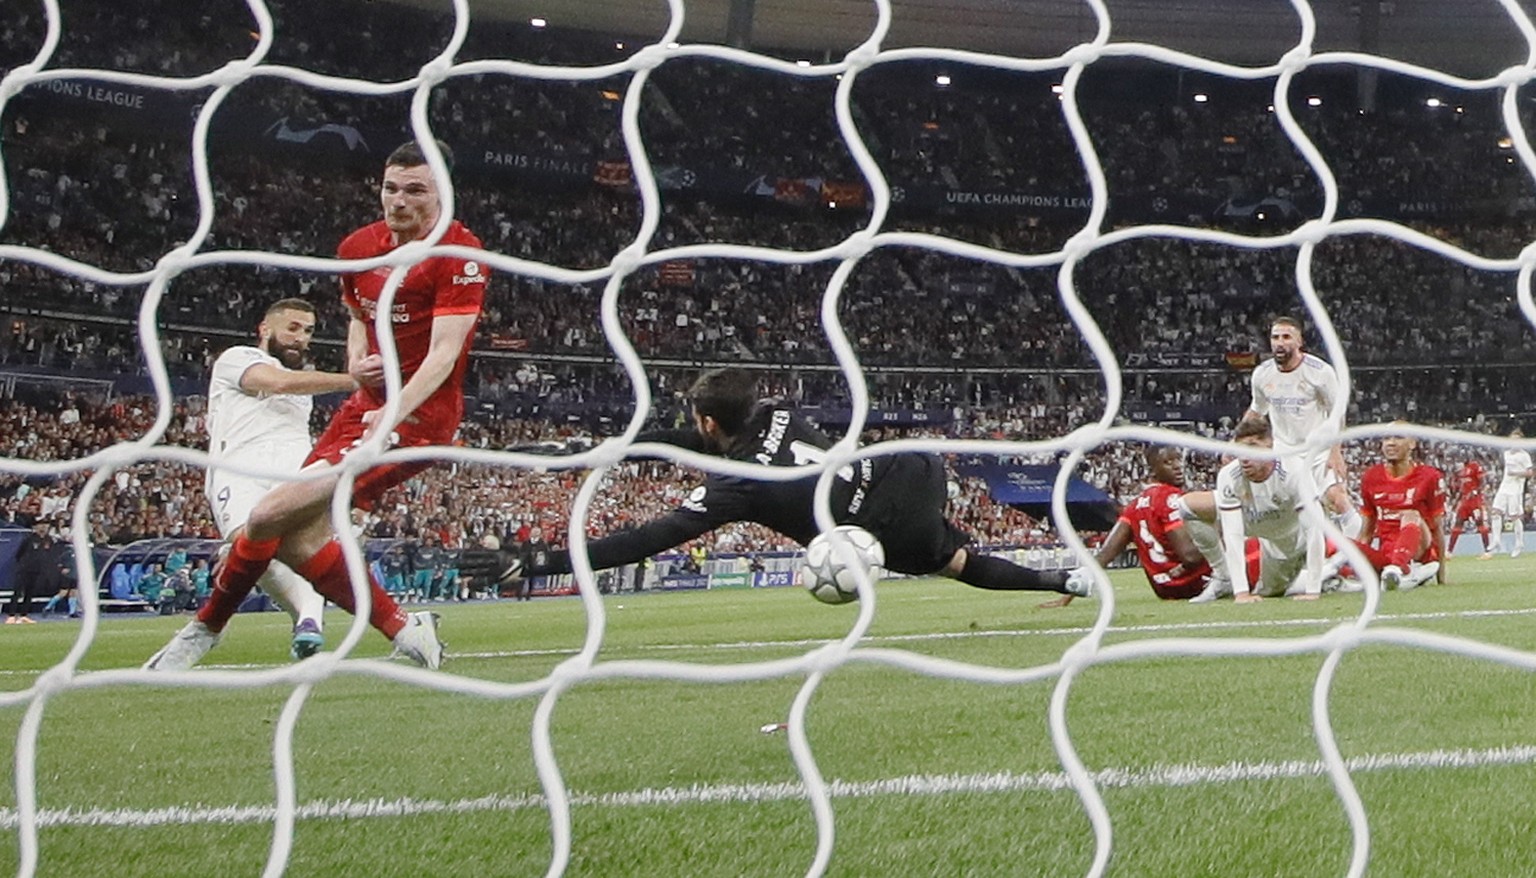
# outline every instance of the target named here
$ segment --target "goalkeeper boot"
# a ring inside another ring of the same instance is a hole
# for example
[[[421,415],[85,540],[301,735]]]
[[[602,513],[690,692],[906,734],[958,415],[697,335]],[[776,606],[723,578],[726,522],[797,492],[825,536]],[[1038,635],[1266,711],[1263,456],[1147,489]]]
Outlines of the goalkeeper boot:
[[[295,660],[301,660],[316,654],[322,647],[324,643],[323,634],[317,621],[309,618],[304,618],[294,627],[290,655]]]
[[[188,670],[199,662],[221,639],[221,634],[212,631],[202,622],[193,620],[185,626],[163,647],[146,662],[143,669],[155,671],[179,671]]]
[[[1087,567],[1080,567],[1069,572],[1063,587],[1064,594],[1085,598],[1094,596],[1095,582],[1094,578]]]
[[[431,612],[419,612],[410,614],[406,625],[394,638],[394,655],[402,655],[421,666],[434,670],[440,668],[444,654],[444,643],[440,640],[437,630],[439,614]]]

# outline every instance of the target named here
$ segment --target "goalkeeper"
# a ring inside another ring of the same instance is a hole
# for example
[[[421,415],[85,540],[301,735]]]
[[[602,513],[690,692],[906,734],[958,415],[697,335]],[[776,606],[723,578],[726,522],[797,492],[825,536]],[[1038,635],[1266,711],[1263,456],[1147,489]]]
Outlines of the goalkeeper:
[[[832,486],[830,504],[836,523],[862,526],[883,543],[886,569],[912,575],[941,575],[981,589],[1048,591],[1087,597],[1092,591],[1087,580],[1069,587],[1067,572],[1034,570],[968,550],[972,538],[945,517],[946,481],[942,459],[928,453],[906,453],[856,461],[840,470]],[[676,510],[641,526],[591,542],[587,549],[594,570],[638,562],[730,522],[748,521],[762,524],[804,545],[818,534],[812,504],[818,474],[785,482],[710,474]],[[705,372],[688,391],[695,429],[653,431],[638,436],[637,441],[664,443],[707,454],[773,466],[796,466],[823,461],[832,441],[790,408],[758,401],[756,381],[742,369],[724,368]],[[568,550],[551,551],[544,563],[524,565],[507,554],[466,553],[465,565],[474,565],[503,581],[520,577],[564,574],[573,571]]]

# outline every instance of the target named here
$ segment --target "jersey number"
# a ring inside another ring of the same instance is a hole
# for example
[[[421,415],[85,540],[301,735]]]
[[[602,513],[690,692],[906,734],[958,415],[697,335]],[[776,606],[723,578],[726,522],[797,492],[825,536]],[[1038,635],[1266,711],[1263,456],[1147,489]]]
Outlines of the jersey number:
[[[1169,561],[1166,551],[1152,533],[1145,519],[1139,521],[1140,535],[1142,542],[1146,547],[1149,558],[1159,564],[1165,564]]]
[[[821,464],[827,460],[827,451],[800,440],[795,440],[790,443],[790,450],[796,465]],[[854,481],[854,471],[852,465],[846,465],[838,469],[837,474],[843,481],[851,483]]]

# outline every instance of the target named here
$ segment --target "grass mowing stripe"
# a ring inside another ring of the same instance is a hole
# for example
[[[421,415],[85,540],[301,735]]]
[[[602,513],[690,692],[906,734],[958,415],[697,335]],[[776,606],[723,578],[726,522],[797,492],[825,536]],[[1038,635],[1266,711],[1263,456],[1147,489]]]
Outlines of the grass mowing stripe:
[[[1288,628],[1338,624],[1354,620],[1353,615],[1334,617],[1312,617],[1293,619],[1241,620],[1113,626],[1106,629],[1108,633],[1141,633]],[[861,643],[892,643],[1003,637],[1049,637],[1079,635],[1092,630],[1088,625],[1037,629],[1013,629],[941,632],[900,635],[869,635]],[[741,650],[789,647],[816,647],[837,641],[830,638],[683,644],[679,643],[638,645],[625,647],[639,652],[654,651]],[[1373,622],[1426,621],[1458,618],[1463,619],[1536,615],[1536,608],[1383,614],[1373,617]],[[561,648],[464,652],[449,652],[448,659],[488,659],[572,655],[578,650]],[[219,664],[207,663],[198,667],[221,670],[254,670],[283,666],[276,663]],[[41,671],[0,669],[0,676],[37,676]]]
[[[876,796],[1049,791],[1070,790],[1069,778],[1063,772],[1003,773],[955,775],[913,775],[871,782],[828,781],[829,791],[833,798],[864,798]],[[1145,769],[1104,769],[1091,774],[1101,788],[1181,787],[1211,784],[1319,777],[1326,773],[1322,761],[1293,761],[1252,763],[1234,762],[1218,766],[1186,765],[1155,766]],[[120,809],[45,809],[38,812],[38,827],[69,826],[147,827],[171,824],[232,824],[272,822],[276,815],[275,806],[189,806],[142,810]],[[315,802],[298,806],[297,817],[302,820],[377,818],[494,811],[507,812],[547,807],[543,795],[493,796],[447,801],[411,799]],[[744,804],[805,798],[801,784],[797,783],[700,785],[599,794],[572,793],[570,803],[579,806],[622,807],[717,803]],[[1392,770],[1478,768],[1536,763],[1536,745],[1473,750],[1439,750],[1360,756],[1345,761],[1352,774]],[[0,829],[13,830],[20,824],[16,810],[0,807]]]

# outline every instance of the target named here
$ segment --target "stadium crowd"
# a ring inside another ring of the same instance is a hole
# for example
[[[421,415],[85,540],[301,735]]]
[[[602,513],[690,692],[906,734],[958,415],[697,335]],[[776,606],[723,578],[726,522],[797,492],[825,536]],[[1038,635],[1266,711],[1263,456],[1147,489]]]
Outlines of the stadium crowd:
[[[1006,268],[921,247],[882,248],[859,260],[840,298],[842,321],[863,364],[876,407],[943,411],[941,436],[1041,440],[1100,418],[1106,397],[1099,365],[1059,299],[1058,267]],[[811,183],[860,180],[832,113],[833,80],[777,77],[741,66],[693,58],[664,63],[646,85],[641,130],[654,166],[758,183],[731,196],[670,179],[651,248],[720,241],[809,251],[837,243],[868,221],[862,188],[831,209]],[[1536,403],[1521,377],[1536,358],[1536,340],[1516,301],[1513,272],[1480,271],[1384,237],[1333,237],[1318,246],[1310,274],[1352,368],[1351,422],[1397,417],[1463,425],[1485,413],[1520,413]],[[617,123],[625,77],[580,85],[485,76],[450,79],[431,103],[432,124],[460,153],[458,213],[494,252],[571,268],[603,267],[636,236],[641,216]],[[1074,287],[1124,368],[1126,407],[1200,410],[1192,430],[1220,435],[1247,403],[1247,367],[1267,349],[1262,332],[1272,314],[1301,311],[1296,248],[1240,249],[1155,238],[1126,242],[1090,253],[1074,271]],[[198,217],[190,175],[190,112],[204,94],[165,97],[171,117],[138,120],[37,86],[7,114],[1,132],[12,204],[2,238],[117,271],[144,271],[194,232]],[[1401,87],[1383,88],[1380,107],[1367,114],[1338,99],[1339,82],[1319,76],[1295,84],[1296,111],[1359,213],[1404,200],[1454,205],[1397,219],[1483,255],[1512,256],[1532,237],[1529,179],[1511,157],[1494,101],[1450,95],[1436,108]],[[1217,91],[1198,104],[1179,91],[1149,99],[1096,69],[1083,82],[1078,97],[1109,179],[1111,201],[1165,198],[1213,207],[1195,222],[1274,234],[1305,218],[1323,190],[1257,91]],[[860,135],[899,190],[1066,195],[1085,193],[1087,181],[1047,75],[956,69],[950,86],[938,86],[934,61],[871,67],[852,89]],[[643,358],[687,362],[648,370],[663,420],[701,361],[773,365],[764,390],[809,406],[845,407],[852,396],[832,361],[819,310],[835,265],[713,259],[648,266],[625,280],[619,310],[624,332]],[[238,87],[215,120],[210,151],[216,218],[204,248],[331,256],[339,233],[374,213],[374,158],[298,146],[272,131],[405,129],[402,100],[338,95],[262,78]],[[598,322],[600,284],[560,284],[504,272],[494,278],[466,388],[476,408],[462,442],[487,449],[610,434],[633,414],[633,393]],[[91,283],[26,261],[0,261],[1,367],[73,376],[145,370],[134,321],[144,286]],[[346,319],[329,275],[223,264],[177,275],[159,305],[160,354],[172,375],[195,387],[220,349],[249,337],[268,301],[297,294],[320,307],[319,364],[335,366]],[[448,545],[563,531],[577,475],[475,468],[470,474],[439,467],[378,506],[364,523],[372,536],[436,534]],[[52,63],[184,76],[208,71],[251,50],[250,30],[209,1],[181,6],[168,27],[162,6],[81,0]],[[350,18],[286,0],[271,3],[279,33],[269,60],[347,77],[411,76],[447,32],[443,19],[401,7],[357,3]],[[0,403],[0,456],[68,460],[146,432],[155,403],[133,394],[98,400],[83,392]],[[146,462],[120,472],[98,497],[93,539],[214,535],[197,470]],[[1035,209],[1026,201],[994,212],[898,202],[888,225],[1025,253],[1053,252],[1076,231],[1082,211]],[[541,63],[611,62],[627,51],[612,39],[479,22],[461,57],[511,57]],[[590,527],[604,534],[675,504],[696,474],[652,463],[627,465],[609,478]],[[962,489],[954,513],[986,543],[1048,539],[1048,525],[992,503],[978,483]],[[78,472],[49,482],[0,478],[6,520],[57,519],[86,477]],[[44,34],[36,11],[0,11],[0,70],[31,60]],[[1143,477],[1135,454],[1114,446],[1090,458],[1087,477],[1124,500]],[[198,392],[179,392],[166,445],[202,443]],[[777,538],[748,526],[716,536],[715,547],[773,548]],[[546,173],[507,174],[484,155],[518,155]],[[1449,467],[1471,449],[1428,448]],[[1455,318],[1424,320],[1423,301]],[[901,434],[881,426],[868,439]]]
[[[393,491],[355,522],[362,537],[420,539],[430,535],[448,549],[481,544],[491,535],[501,544],[526,544],[532,527],[548,536],[567,532],[574,495],[586,473],[555,468],[543,471],[457,462],[441,464]],[[0,457],[53,461],[80,459],[112,445],[142,437],[154,422],[154,398],[127,396],[103,401],[75,394],[37,394],[32,402],[0,400]],[[216,539],[219,535],[203,491],[203,471],[180,463],[145,461],[118,470],[96,497],[91,515],[93,543],[119,545],[145,538],[179,537]],[[587,528],[590,537],[603,536],[647,520],[680,504],[702,474],[667,462],[629,461],[610,472],[592,507]],[[1052,543],[1052,525],[992,499],[981,479],[952,477],[958,487],[949,513],[984,545],[1021,546]],[[0,474],[0,524],[29,527],[39,520],[49,521],[56,535],[67,536],[74,502],[90,473],[85,470],[49,479]],[[547,447],[553,455],[588,446],[599,438],[582,425],[553,425],[544,420],[492,419],[467,422],[460,439],[464,447],[492,449]],[[1118,442],[1096,450],[1084,464],[1082,476],[1121,504],[1135,497],[1147,475],[1138,449]],[[947,428],[872,428],[862,436],[868,443],[901,438],[1020,439],[1026,420],[1023,410],[953,423]],[[700,539],[710,553],[787,550],[792,544],[758,525],[736,524]],[[204,445],[202,398],[177,400],[162,445],[197,447]],[[1495,455],[1468,444],[1425,443],[1422,459],[1449,473],[1471,456],[1481,458],[1492,473]],[[1218,461],[1205,453],[1190,455],[1190,484],[1210,487]],[[1350,469],[1361,470],[1376,452],[1374,443],[1352,443],[1346,447]],[[1056,455],[996,458],[1016,462],[1048,462]],[[1220,434],[1219,425],[1200,425],[1196,431],[1207,436]],[[1503,425],[1487,420],[1469,428],[1493,431]],[[982,461],[973,455],[951,461]]]

